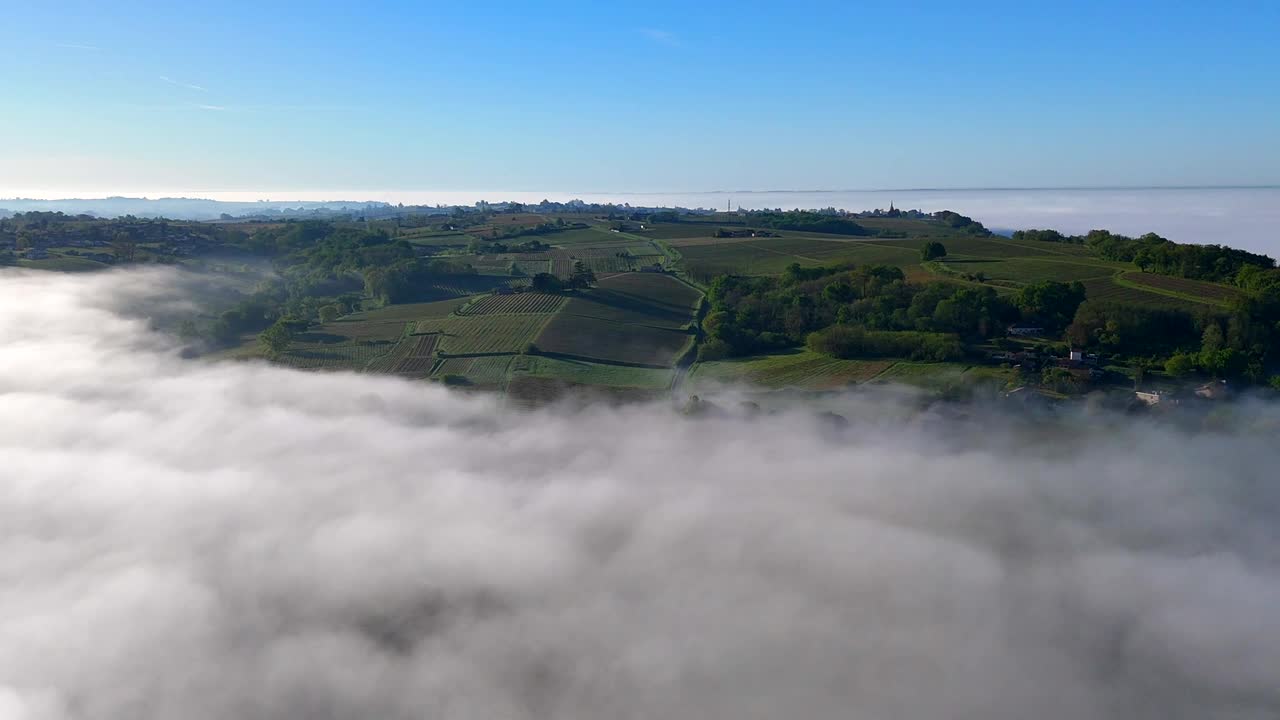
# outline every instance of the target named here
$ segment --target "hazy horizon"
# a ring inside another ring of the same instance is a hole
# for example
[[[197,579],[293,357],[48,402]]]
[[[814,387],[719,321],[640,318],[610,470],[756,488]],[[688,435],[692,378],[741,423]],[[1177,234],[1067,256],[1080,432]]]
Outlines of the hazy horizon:
[[[536,203],[542,200],[630,203],[634,205],[700,207],[724,209],[728,203],[748,209],[834,207],[855,212],[893,205],[902,209],[953,210],[972,217],[997,230],[1051,228],[1077,235],[1093,229],[1105,229],[1136,236],[1152,231],[1177,242],[1223,244],[1280,257],[1280,186],[1257,187],[902,190],[834,191],[726,191],[646,193],[523,191],[407,191],[367,192],[351,198],[346,191],[336,191],[331,195],[308,191],[266,194],[272,202],[382,202],[412,204],[470,205],[478,200]],[[182,198],[196,203],[202,201],[253,203],[261,199],[236,193],[204,193],[205,198]],[[84,208],[95,200],[70,199],[39,202],[66,209]],[[0,208],[14,210],[3,199]]]

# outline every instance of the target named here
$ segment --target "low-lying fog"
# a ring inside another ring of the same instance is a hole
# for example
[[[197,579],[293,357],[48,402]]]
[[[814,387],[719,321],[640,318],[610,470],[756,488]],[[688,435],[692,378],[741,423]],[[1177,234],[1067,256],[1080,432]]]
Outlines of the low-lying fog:
[[[1275,718],[1280,711],[1280,452],[1273,433],[1186,434],[1120,418],[1090,416],[1046,429],[977,409],[970,427],[904,420],[898,393],[858,393],[835,401],[851,425],[838,430],[803,411],[687,420],[666,405],[525,414],[504,412],[493,400],[390,379],[185,360],[137,314],[181,295],[176,275],[161,271],[70,276],[5,270],[0,281],[0,718],[20,720],[523,718],[1009,718]]]

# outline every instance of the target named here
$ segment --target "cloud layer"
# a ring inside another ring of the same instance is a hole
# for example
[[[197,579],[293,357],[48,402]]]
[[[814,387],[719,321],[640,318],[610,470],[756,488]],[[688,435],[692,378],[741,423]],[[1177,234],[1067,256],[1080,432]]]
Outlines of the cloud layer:
[[[949,425],[905,419],[894,397],[860,394],[831,401],[852,423],[836,431],[802,411],[688,421],[664,406],[527,414],[504,412],[495,402],[390,379],[182,361],[168,340],[147,330],[146,312],[182,297],[179,276],[163,272],[61,276],[6,271],[0,278],[0,550],[0,719],[295,718],[1270,718],[1280,710],[1280,522],[1280,490],[1272,476],[1280,454],[1267,434],[1185,435],[1107,416],[1049,428],[993,415]]]

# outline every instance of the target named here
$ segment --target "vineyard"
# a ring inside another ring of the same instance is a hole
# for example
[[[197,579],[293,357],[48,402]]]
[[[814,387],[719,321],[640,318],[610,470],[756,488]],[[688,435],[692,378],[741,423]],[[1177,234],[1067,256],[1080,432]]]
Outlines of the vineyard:
[[[609,362],[664,367],[672,365],[693,341],[693,335],[681,331],[643,325],[629,324],[569,313],[567,309],[553,317],[535,341],[540,352],[560,354]]]
[[[433,374],[438,379],[449,375],[466,377],[470,384],[482,387],[502,387],[506,384],[508,374],[513,358],[518,359],[522,356],[503,355],[499,356],[463,357],[450,357],[441,361]]]
[[[416,333],[440,333],[439,352],[444,355],[515,353],[523,352],[547,323],[548,316],[544,314],[525,315],[471,315],[418,321]]]
[[[481,315],[554,313],[564,305],[566,300],[563,296],[537,293],[522,293],[511,295],[491,295],[481,299],[461,310],[459,314],[464,316]]]
[[[891,367],[895,362],[884,360],[842,360],[805,350],[780,354],[713,362],[698,363],[690,379],[696,385],[749,383],[772,388],[793,387],[817,390],[836,389],[867,381]]]
[[[1116,283],[1112,277],[1087,280],[1083,282],[1086,289],[1086,298],[1090,300],[1118,303],[1157,308],[1177,308],[1192,309],[1203,306],[1194,301],[1148,291],[1135,287],[1126,286]]]
[[[601,280],[593,291],[573,297],[561,312],[561,316],[572,315],[618,323],[676,330],[682,329],[692,321],[702,293],[664,273],[621,273]]]
[[[1192,299],[1203,298],[1213,303],[1224,304],[1243,296],[1238,289],[1224,285],[1190,279],[1150,273],[1134,272],[1126,272],[1121,276],[1124,282],[1151,288],[1155,290],[1187,297]]]
[[[385,344],[355,344],[320,346],[310,345],[292,348],[278,357],[276,362],[300,369],[339,370],[358,370],[392,347]]]
[[[392,368],[391,372],[401,374],[426,374],[430,371],[435,360],[434,355],[440,336],[435,334],[413,336],[403,341],[410,344],[408,353]]]

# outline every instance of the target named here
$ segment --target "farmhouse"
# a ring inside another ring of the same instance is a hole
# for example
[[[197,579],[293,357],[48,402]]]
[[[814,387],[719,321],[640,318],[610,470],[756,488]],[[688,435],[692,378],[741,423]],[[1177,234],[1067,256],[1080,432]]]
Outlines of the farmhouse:
[[[1209,400],[1218,400],[1228,398],[1231,394],[1231,388],[1225,380],[1206,383],[1196,388],[1194,392],[1195,396],[1201,398]]]
[[[1042,336],[1045,330],[1041,327],[1021,325],[1012,325],[1007,328],[1007,334],[1015,336]]]
[[[1135,391],[1135,398],[1140,401],[1149,406],[1154,406],[1162,404],[1177,404],[1178,400],[1175,394],[1162,390],[1152,390],[1150,391]]]

